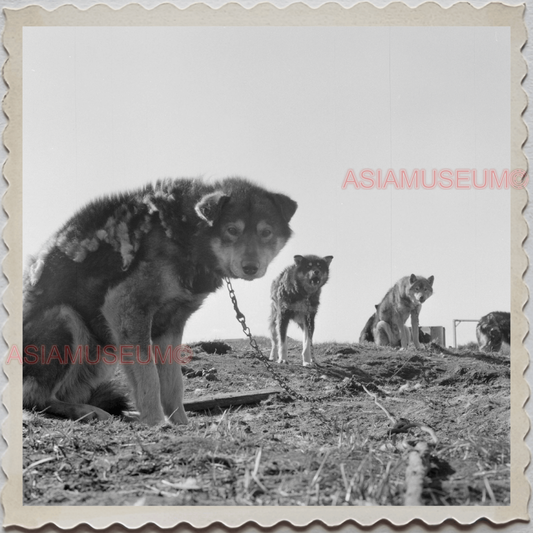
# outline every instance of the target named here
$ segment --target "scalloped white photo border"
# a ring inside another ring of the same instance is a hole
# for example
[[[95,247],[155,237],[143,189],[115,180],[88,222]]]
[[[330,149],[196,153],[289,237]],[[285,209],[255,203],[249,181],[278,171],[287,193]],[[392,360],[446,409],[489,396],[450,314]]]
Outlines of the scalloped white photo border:
[[[168,3],[150,10],[134,3],[116,11],[102,4],[83,11],[73,6],[65,6],[49,12],[36,5],[17,10],[5,9],[6,25],[3,39],[9,57],[4,67],[4,78],[9,90],[2,106],[9,121],[4,134],[4,142],[9,154],[3,173],[9,185],[2,204],[10,219],[3,234],[9,252],[3,264],[9,284],[3,300],[10,317],[2,330],[8,346],[22,345],[22,31],[25,26],[217,26],[257,26],[268,25],[293,26],[508,26],[511,34],[511,170],[527,168],[527,161],[522,150],[528,132],[521,116],[528,102],[521,83],[526,74],[526,64],[520,52],[526,41],[526,30],[523,20],[524,6],[509,6],[493,3],[479,9],[463,2],[446,9],[434,3],[425,3],[414,9],[398,2],[379,9],[366,2],[347,9],[332,3],[313,9],[303,4],[294,4],[282,9],[263,3],[249,10],[232,3],[215,10],[199,3],[182,10]],[[406,524],[416,519],[431,525],[452,519],[461,524],[471,524],[482,517],[498,525],[515,520],[528,520],[527,507],[530,491],[524,472],[530,458],[524,439],[530,424],[523,407],[530,393],[524,375],[529,359],[523,342],[529,328],[523,310],[529,295],[523,277],[529,262],[522,246],[529,230],[522,214],[528,199],[526,189],[511,189],[511,298],[513,359],[511,365],[511,502],[510,506],[434,507],[276,507],[275,513],[271,507],[213,507],[191,506],[169,507],[102,507],[23,506],[22,498],[22,366],[3,364],[10,383],[2,396],[9,415],[2,430],[9,447],[1,463],[8,479],[1,497],[5,513],[4,525],[37,528],[49,523],[67,529],[83,523],[99,529],[114,524],[135,528],[151,523],[166,528],[185,523],[202,528],[217,521],[233,528],[252,521],[267,528],[285,520],[298,527],[319,520],[331,527],[351,520],[366,527],[384,519],[396,525]]]

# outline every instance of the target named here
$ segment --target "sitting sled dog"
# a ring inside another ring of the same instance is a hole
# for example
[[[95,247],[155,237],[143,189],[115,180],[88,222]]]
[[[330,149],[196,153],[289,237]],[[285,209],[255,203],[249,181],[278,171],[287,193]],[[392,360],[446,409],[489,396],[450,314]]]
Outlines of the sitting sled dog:
[[[271,261],[283,247],[291,235],[289,223],[298,205],[286,195],[269,192],[241,178],[230,178],[214,183],[206,183],[195,179],[164,180],[137,190],[103,198],[89,204],[68,220],[31,262],[24,276],[23,338],[24,342],[23,408],[43,410],[53,415],[73,419],[107,419],[111,414],[120,415],[129,402],[110,380],[116,365],[108,364],[102,355],[113,351],[114,357],[106,360],[122,363],[141,422],[151,425],[162,423],[168,417],[171,422],[186,424],[187,418],[183,406],[183,385],[181,367],[176,361],[154,357],[180,346],[185,322],[200,306],[207,295],[220,287],[224,277],[252,280],[262,277]],[[57,354],[57,349],[75,354],[81,348],[85,356],[82,363]],[[121,357],[123,349],[128,354],[137,354],[125,361]]]
[[[332,256],[320,257],[312,255],[302,256],[297,254],[294,258],[294,264],[288,267],[273,281],[271,291],[272,302],[271,306],[270,329],[272,344],[270,360],[275,360],[276,356],[279,363],[287,363],[287,331],[289,323],[292,319],[303,331],[303,348],[302,352],[303,366],[309,366],[313,363],[312,348],[312,341],[315,325],[315,317],[318,309],[321,290],[327,281],[329,274],[329,266],[333,258]]]
[[[359,341],[375,342],[377,345],[407,348],[410,338],[409,330],[405,325],[407,318],[411,315],[412,337],[413,342],[417,350],[421,348],[419,340],[419,315],[423,304],[433,293],[433,276],[426,278],[412,274],[402,278],[387,292],[380,304],[376,305],[376,312],[370,317],[361,333]]]

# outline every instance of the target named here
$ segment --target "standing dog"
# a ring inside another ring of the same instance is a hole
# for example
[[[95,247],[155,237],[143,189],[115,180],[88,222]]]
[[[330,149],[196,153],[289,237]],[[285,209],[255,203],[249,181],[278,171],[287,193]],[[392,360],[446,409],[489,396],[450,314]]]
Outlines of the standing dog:
[[[476,334],[480,351],[485,352],[495,352],[510,353],[510,313],[506,312],[491,312],[481,318],[476,328]]]
[[[381,303],[376,306],[376,313],[369,318],[360,336],[360,342],[367,341],[374,342],[378,345],[400,346],[405,349],[408,345],[410,337],[409,331],[405,324],[410,314],[413,334],[413,342],[416,348],[420,350],[419,333],[419,316],[422,305],[433,293],[433,276],[426,278],[412,274],[402,278],[387,292]]]
[[[164,180],[134,191],[97,200],[76,213],[50,240],[40,254],[31,261],[24,280],[24,344],[23,405],[69,419],[88,418],[107,419],[110,413],[119,415],[127,401],[109,382],[115,365],[107,364],[118,360],[123,364],[142,424],[156,425],[168,418],[175,423],[187,423],[183,402],[182,368],[169,356],[180,346],[185,322],[209,294],[221,286],[223,277],[251,280],[262,277],[271,261],[291,236],[289,223],[298,205],[285,195],[269,192],[243,179],[230,178],[209,185],[199,180]],[[80,355],[79,363],[72,354]]]
[[[327,281],[329,274],[329,265],[334,257],[328,256],[322,258],[312,255],[302,256],[297,254],[294,258],[295,263],[284,270],[272,283],[271,294],[272,301],[270,321],[270,329],[272,344],[270,360],[275,360],[277,355],[279,363],[287,363],[287,345],[286,341],[288,325],[291,319],[303,330],[303,366],[309,366],[313,363],[312,350],[312,341],[315,325],[315,317],[318,309],[321,290]]]

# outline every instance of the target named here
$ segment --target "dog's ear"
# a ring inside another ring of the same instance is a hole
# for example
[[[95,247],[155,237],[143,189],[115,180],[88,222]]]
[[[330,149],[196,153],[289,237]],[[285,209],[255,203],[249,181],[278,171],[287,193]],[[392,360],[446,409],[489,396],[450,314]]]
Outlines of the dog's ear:
[[[294,261],[297,266],[299,266],[303,259],[303,256],[299,255],[295,255],[294,257]]]
[[[297,203],[287,196],[282,194],[276,193],[271,193],[271,196],[274,203],[279,209],[285,221],[289,222],[293,216],[297,208]]]
[[[328,265],[329,266],[333,258],[333,256],[326,256],[322,259],[324,259]]]
[[[410,283],[413,284],[417,281],[417,276],[415,274],[411,274],[410,279]]]
[[[222,209],[230,197],[222,191],[216,191],[203,196],[201,199],[195,206],[195,210],[199,217],[206,222],[211,227],[219,215]]]
[[[428,280],[430,286],[433,286],[434,278],[434,276],[433,275],[429,277]]]

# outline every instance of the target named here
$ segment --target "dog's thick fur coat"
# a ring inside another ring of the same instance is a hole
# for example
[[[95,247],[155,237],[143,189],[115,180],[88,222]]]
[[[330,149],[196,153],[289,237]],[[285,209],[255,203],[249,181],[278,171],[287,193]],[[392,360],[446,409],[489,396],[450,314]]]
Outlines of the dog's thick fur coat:
[[[23,381],[23,406],[43,410],[53,415],[75,419],[82,417],[104,419],[121,412],[127,405],[125,398],[108,383],[115,369],[101,354],[112,347],[117,358],[121,351],[135,354],[124,367],[141,422],[152,425],[163,422],[167,416],[173,423],[187,423],[183,404],[183,383],[180,363],[154,359],[156,345],[162,354],[181,345],[184,326],[191,314],[198,309],[207,295],[221,286],[223,277],[253,280],[264,275],[269,264],[291,236],[289,223],[298,205],[285,195],[269,192],[243,179],[230,178],[210,185],[194,179],[164,180],[137,190],[95,201],[78,212],[53,236],[38,256],[31,261],[24,278],[24,351],[34,356],[25,358]],[[66,348],[74,354],[80,347],[86,355],[82,365],[60,357]],[[46,360],[35,356],[35,352],[46,353]],[[60,352],[59,357],[47,357],[55,350]]]
[[[376,305],[376,312],[369,318],[360,335],[360,342],[374,342],[378,345],[407,348],[410,338],[409,330],[404,324],[411,315],[412,339],[416,348],[420,350],[419,333],[419,315],[423,304],[433,293],[434,276],[426,278],[412,274],[400,279],[386,294],[380,304]]]
[[[510,313],[497,311],[483,316],[478,323],[476,327],[476,335],[480,351],[486,352],[495,352],[510,353],[510,334],[511,320]]]
[[[329,266],[333,258],[332,256],[320,257],[312,255],[302,256],[297,254],[294,258],[295,263],[284,270],[272,283],[271,294],[272,300],[270,322],[270,331],[272,343],[270,361],[277,359],[279,363],[287,363],[287,344],[286,339],[289,322],[293,320],[303,331],[303,344],[302,357],[304,366],[311,365],[313,361],[312,348],[312,339],[315,327],[315,317],[319,306],[321,290],[329,278]]]

